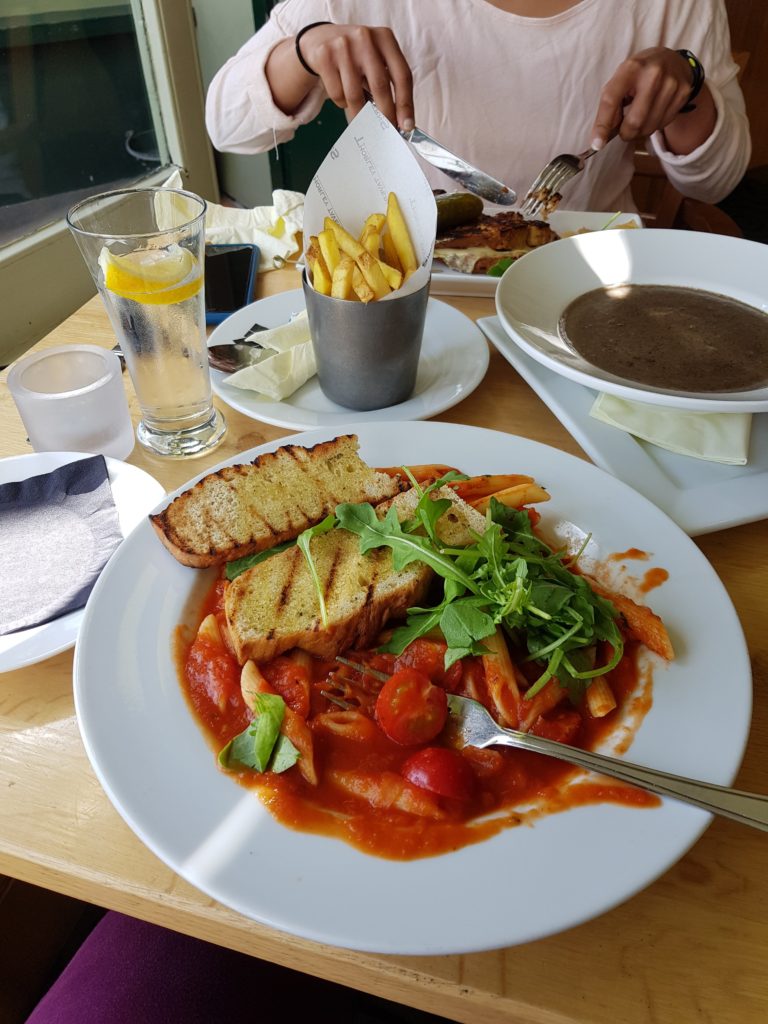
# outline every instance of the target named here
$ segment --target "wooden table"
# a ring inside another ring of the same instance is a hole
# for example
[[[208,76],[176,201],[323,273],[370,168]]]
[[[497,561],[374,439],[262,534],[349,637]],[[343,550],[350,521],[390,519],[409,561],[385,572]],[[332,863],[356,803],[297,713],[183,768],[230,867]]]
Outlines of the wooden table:
[[[72,701],[72,651],[0,677],[0,873],[316,975],[470,1024],[569,1024],[576,1021],[592,1024],[757,1024],[768,1020],[768,836],[719,818],[685,857],[647,890],[596,920],[545,940],[489,953],[446,957],[407,957],[364,955],[316,944],[262,927],[219,905],[180,879],[143,846],[113,809],[91,770],[79,737]],[[756,697],[751,737],[737,786],[768,793],[768,520],[700,538],[699,543],[725,583],[741,618],[753,658]],[[438,419],[494,428],[527,436],[584,457],[577,445],[511,367],[494,351],[487,376],[477,392]],[[163,461],[136,448],[128,461],[149,471],[169,490],[221,459],[287,433],[225,409],[229,430],[224,443],[208,458],[186,463]],[[39,347],[78,341],[112,346],[114,338],[99,300],[95,298],[42,341]],[[0,457],[29,452],[25,432],[6,387],[0,388]],[[292,270],[267,274],[261,285],[261,295],[298,286]],[[493,314],[493,303],[486,299],[447,300],[474,318]],[[132,413],[139,413],[131,393]]]

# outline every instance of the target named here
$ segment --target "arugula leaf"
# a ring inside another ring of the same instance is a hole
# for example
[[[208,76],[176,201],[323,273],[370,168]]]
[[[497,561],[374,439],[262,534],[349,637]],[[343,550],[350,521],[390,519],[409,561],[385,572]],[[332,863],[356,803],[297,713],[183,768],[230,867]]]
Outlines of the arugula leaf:
[[[434,569],[437,573],[445,578],[454,580],[473,592],[477,592],[477,588],[472,579],[464,572],[456,567],[454,561],[435,547],[428,538],[405,533],[398,519],[396,507],[390,506],[385,518],[380,520],[370,503],[356,505],[347,503],[337,506],[336,513],[340,526],[359,536],[361,553],[387,545],[392,549],[394,569],[399,570],[416,561],[420,561]]]
[[[310,552],[310,545],[313,537],[326,533],[336,525],[336,515],[330,514],[324,520],[302,532],[295,542],[303,554],[307,563],[317,593],[323,627],[328,628],[328,617],[322,585],[313,559]]]
[[[244,572],[274,555],[294,545],[295,541],[291,540],[278,545],[272,548],[246,556],[240,559],[234,560],[226,564],[225,572],[227,580],[231,581]]]
[[[256,716],[246,729],[231,740],[218,755],[219,764],[226,769],[236,769],[243,766],[262,772],[269,770],[281,773],[298,761],[299,752],[287,737],[283,736],[280,731],[285,712],[285,702],[280,695],[264,693],[255,695]]]
[[[439,626],[447,643],[445,668],[464,656],[488,653],[482,642],[500,625],[515,644],[527,651],[528,660],[540,664],[543,672],[525,694],[532,698],[553,676],[573,694],[581,693],[590,680],[613,669],[623,654],[623,641],[617,623],[618,613],[610,602],[594,593],[586,579],[571,571],[574,560],[561,551],[555,551],[535,534],[526,511],[508,508],[492,497],[483,534],[464,549],[442,545],[435,528],[445,502],[431,500],[431,488],[423,489],[414,520],[402,527],[393,506],[382,521],[370,505],[340,505],[336,510],[340,526],[358,535],[362,552],[383,546],[392,548],[394,568],[400,569],[414,561],[422,561],[443,578],[443,600],[433,608],[409,608],[406,625],[397,629],[381,650],[400,655],[410,642]],[[614,652],[608,664],[595,667],[594,654],[598,642],[609,642]]]

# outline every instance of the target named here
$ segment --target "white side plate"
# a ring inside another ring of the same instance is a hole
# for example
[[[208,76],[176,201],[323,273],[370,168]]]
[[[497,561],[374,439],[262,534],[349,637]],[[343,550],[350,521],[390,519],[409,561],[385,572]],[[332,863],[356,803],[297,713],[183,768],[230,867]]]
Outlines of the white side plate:
[[[0,672],[6,672],[39,662],[73,646],[84,614],[82,609],[61,616],[49,622],[0,637]],[[106,461],[110,483],[122,533],[125,538],[162,498],[166,491],[155,479],[142,470],[129,464],[107,457]],[[7,458],[0,461],[0,483],[22,480],[49,472],[65,464],[89,457],[84,453],[42,452]]]
[[[489,356],[487,343],[473,321],[447,304],[430,299],[428,306],[415,392],[411,398],[397,405],[377,410],[358,412],[342,408],[325,397],[315,376],[285,401],[276,402],[251,391],[227,385],[227,374],[211,369],[212,389],[225,403],[249,417],[279,426],[299,430],[322,426],[342,421],[350,424],[428,418],[454,406],[468,396],[481,382],[487,370]],[[305,308],[303,293],[297,290],[282,293],[257,301],[237,311],[220,324],[209,338],[209,345],[228,343],[242,336],[255,322],[267,327],[278,326]]]

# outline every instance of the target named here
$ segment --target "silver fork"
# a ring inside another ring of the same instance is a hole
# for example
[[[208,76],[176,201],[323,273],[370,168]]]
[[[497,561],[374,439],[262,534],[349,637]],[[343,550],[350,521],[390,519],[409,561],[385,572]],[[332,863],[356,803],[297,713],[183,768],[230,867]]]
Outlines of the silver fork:
[[[560,191],[574,176],[583,171],[586,161],[600,151],[591,148],[579,154],[562,154],[557,156],[544,167],[531,186],[520,209],[520,213],[527,219],[532,220],[550,212],[560,200]],[[608,135],[607,143],[618,134],[618,127]]]
[[[447,695],[451,718],[451,736],[461,746],[486,747],[496,745],[503,745],[531,751],[560,759],[585,769],[613,777],[659,795],[671,797],[764,831],[768,831],[768,796],[749,793],[671,774],[526,733],[501,727],[496,723],[483,705],[472,699],[454,695]]]

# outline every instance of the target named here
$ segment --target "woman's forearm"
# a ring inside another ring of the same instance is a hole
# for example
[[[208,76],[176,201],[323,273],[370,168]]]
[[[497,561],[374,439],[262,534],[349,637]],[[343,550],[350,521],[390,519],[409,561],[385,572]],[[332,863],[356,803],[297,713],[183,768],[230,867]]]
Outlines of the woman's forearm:
[[[268,56],[265,66],[265,73],[276,106],[287,115],[293,114],[299,107],[318,81],[317,77],[310,74],[303,68],[296,55],[294,38],[290,37],[277,44]]]
[[[695,110],[678,116],[663,129],[665,144],[670,153],[678,155],[687,155],[702,145],[714,130],[717,118],[717,112],[713,98],[705,83],[695,101],[696,105]]]

